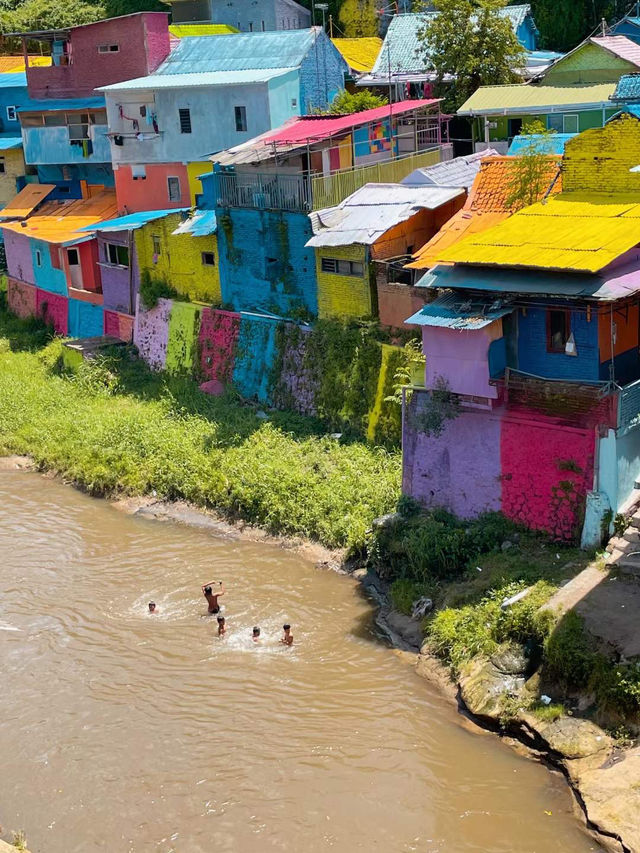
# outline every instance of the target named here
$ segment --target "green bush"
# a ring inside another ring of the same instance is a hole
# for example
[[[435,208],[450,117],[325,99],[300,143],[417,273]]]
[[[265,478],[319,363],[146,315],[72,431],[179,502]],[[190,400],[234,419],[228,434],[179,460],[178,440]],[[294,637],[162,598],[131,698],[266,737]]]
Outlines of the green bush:
[[[431,595],[430,589],[422,585],[406,579],[397,579],[392,584],[390,588],[390,595],[393,606],[398,611],[407,615],[411,615],[413,603],[422,597]]]
[[[149,270],[144,269],[141,274],[139,290],[140,297],[144,306],[148,310],[156,307],[160,298],[174,299],[179,296],[178,291],[169,282],[164,279],[152,276]],[[183,295],[179,297],[183,301],[188,301],[188,298]]]
[[[596,662],[596,655],[591,638],[585,632],[583,618],[572,609],[566,613],[549,637],[545,645],[544,666],[545,678],[568,689],[583,689],[589,685]]]

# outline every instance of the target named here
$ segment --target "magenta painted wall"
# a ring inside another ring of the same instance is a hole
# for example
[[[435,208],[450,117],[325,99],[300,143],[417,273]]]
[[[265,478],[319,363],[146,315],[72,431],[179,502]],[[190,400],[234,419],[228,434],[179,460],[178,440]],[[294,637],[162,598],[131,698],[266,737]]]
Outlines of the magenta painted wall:
[[[162,60],[168,55],[170,48],[168,25],[168,12],[143,12],[72,28],[71,37],[73,64],[65,66],[34,67],[27,69],[27,80],[29,95],[33,98],[94,96],[97,87],[111,84],[147,75],[156,69]],[[118,52],[98,53],[98,47],[102,44],[119,44]]]
[[[423,396],[417,394],[407,408],[403,432],[403,492],[415,498],[428,507],[444,507],[462,518],[472,518],[486,511],[498,511],[501,507],[501,475],[500,440],[501,418],[499,413],[465,411],[453,420],[446,422],[443,433],[438,437],[428,436],[414,428],[413,421]]]
[[[202,374],[206,382],[215,380],[223,384],[230,382],[232,378],[235,358],[235,348],[240,326],[240,315],[233,312],[204,308],[201,315],[201,325],[199,335],[200,363]]]
[[[35,284],[32,253],[29,238],[23,234],[17,233],[7,229],[3,229],[4,240],[8,273],[10,276],[30,284]]]
[[[36,306],[37,314],[45,319],[48,323],[52,324],[57,333],[65,337],[68,333],[68,299],[64,296],[37,289],[36,302]]]
[[[21,318],[26,319],[35,316],[37,311],[36,294],[36,287],[8,277],[7,287],[7,298],[9,309],[12,313]]]
[[[169,332],[169,322],[173,300],[160,299],[156,307],[148,311],[140,310],[140,302],[138,298],[138,304],[134,326],[134,342],[138,349],[141,357],[154,369],[160,370],[165,366]]]
[[[127,342],[133,342],[134,317],[112,311],[104,310],[104,334],[113,336]]]
[[[497,389],[489,384],[489,372],[488,353],[490,342],[502,336],[502,321],[498,320],[481,330],[453,330],[448,328],[430,327],[423,328],[423,351],[426,357],[426,388],[434,388],[436,381],[440,375],[447,380],[451,391],[460,394],[481,396],[496,399],[498,395]]]
[[[508,517],[533,529],[545,530],[557,538],[569,540],[579,535],[582,524],[582,513],[587,492],[593,488],[595,448],[595,429],[583,430],[560,424],[538,413],[532,412],[529,418],[511,415],[503,421],[501,438],[502,510]],[[576,466],[580,471],[569,470]]]

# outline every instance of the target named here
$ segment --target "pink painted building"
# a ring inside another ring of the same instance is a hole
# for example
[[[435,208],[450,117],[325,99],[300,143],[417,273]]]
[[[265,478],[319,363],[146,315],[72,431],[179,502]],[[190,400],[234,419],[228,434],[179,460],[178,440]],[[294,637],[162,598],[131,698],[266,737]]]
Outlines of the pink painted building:
[[[34,99],[61,98],[81,98],[93,95],[96,88],[153,73],[168,55],[170,48],[167,12],[141,12],[74,27],[16,34],[22,36],[29,96]],[[27,43],[39,41],[51,47],[52,65],[44,67],[29,65]]]

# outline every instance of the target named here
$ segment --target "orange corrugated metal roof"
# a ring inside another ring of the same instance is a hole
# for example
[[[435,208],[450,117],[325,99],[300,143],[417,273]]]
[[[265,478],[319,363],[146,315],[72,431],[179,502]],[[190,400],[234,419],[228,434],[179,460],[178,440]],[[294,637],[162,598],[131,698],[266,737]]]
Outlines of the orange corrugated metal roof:
[[[594,194],[572,192],[553,196],[546,201],[524,208],[502,223],[479,234],[467,237],[443,253],[441,259],[445,262],[541,269],[566,270],[596,273],[640,243],[640,205],[637,194]]]
[[[500,223],[514,212],[514,208],[507,205],[507,201],[511,192],[510,183],[516,158],[512,156],[492,156],[483,161],[479,172],[474,181],[463,209],[459,211],[414,256],[414,260],[406,267],[417,269],[429,269],[442,259],[442,253],[465,238],[484,231]],[[548,184],[545,179],[545,191],[552,182],[557,173],[559,158],[549,158]],[[559,192],[561,188],[561,179],[557,179],[552,192]]]
[[[25,63],[23,55],[17,56],[0,56],[0,73],[16,73],[25,71]],[[42,67],[51,65],[51,56],[44,56],[36,55],[29,57],[29,63],[30,67]]]
[[[61,202],[54,201],[45,203],[38,211],[25,220],[2,223],[2,228],[7,229],[47,242],[59,244],[70,242],[81,242],[87,239],[87,234],[77,234],[78,229],[115,217],[117,210],[115,191],[105,190],[90,198]]]
[[[55,189],[55,185],[49,184],[27,184],[0,212],[0,219],[16,218],[22,219],[28,216],[40,203],[44,201],[51,191]]]

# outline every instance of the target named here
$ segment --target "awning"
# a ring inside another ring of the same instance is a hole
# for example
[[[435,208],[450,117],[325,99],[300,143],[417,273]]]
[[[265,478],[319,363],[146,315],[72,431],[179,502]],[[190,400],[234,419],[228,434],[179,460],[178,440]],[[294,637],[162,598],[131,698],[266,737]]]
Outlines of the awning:
[[[17,148],[21,148],[23,144],[21,136],[5,136],[0,134],[0,149],[1,151]]]
[[[457,293],[445,293],[410,317],[405,322],[413,325],[447,328],[455,330],[479,330],[513,311],[513,306],[505,305],[502,300],[484,301]]]
[[[55,188],[55,185],[49,184],[27,184],[0,212],[0,219],[24,219],[41,203],[42,203]]]
[[[208,236],[215,233],[217,229],[217,222],[215,210],[203,210],[196,212],[173,231],[173,235],[190,234],[195,237],[199,237]]]
[[[148,223],[163,218],[167,215],[186,212],[189,208],[176,209],[174,208],[133,213],[113,219],[102,221],[95,224],[79,229],[80,231],[103,232],[116,232],[136,230]]]

